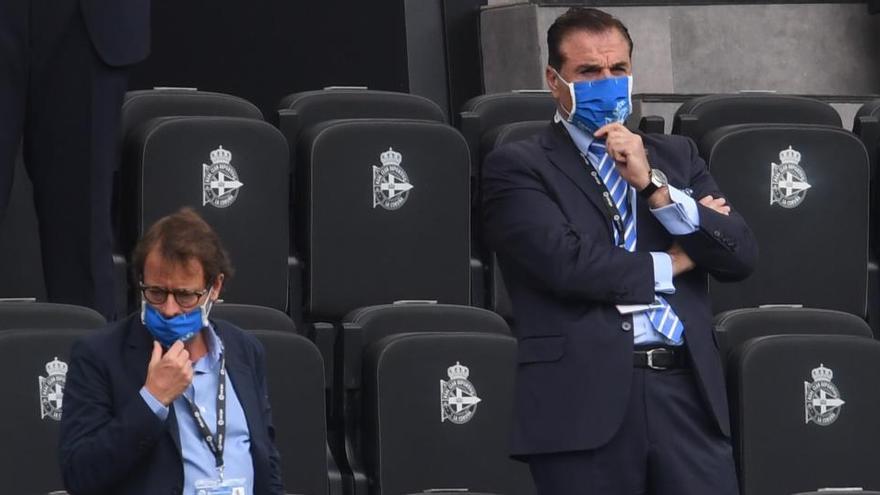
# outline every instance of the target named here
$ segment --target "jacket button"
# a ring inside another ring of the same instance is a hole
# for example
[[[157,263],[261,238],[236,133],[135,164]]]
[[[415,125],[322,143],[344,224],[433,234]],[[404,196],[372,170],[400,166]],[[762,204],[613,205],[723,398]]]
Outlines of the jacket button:
[[[628,321],[624,321],[621,325],[621,329],[626,332],[632,331],[632,323]]]
[[[715,230],[713,233],[713,236],[718,239],[720,239],[722,235],[720,231],[719,230]]]

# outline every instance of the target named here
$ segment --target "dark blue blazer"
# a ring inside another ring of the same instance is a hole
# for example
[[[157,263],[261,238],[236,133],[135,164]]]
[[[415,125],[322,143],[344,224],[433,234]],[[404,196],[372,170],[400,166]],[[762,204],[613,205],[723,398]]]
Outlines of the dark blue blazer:
[[[487,157],[482,173],[484,236],[490,248],[496,252],[514,311],[513,329],[519,341],[518,372],[512,451],[513,456],[592,449],[607,443],[619,428],[627,407],[633,362],[632,318],[620,315],[614,304],[651,303],[654,295],[653,263],[649,251],[665,251],[676,240],[696,263],[697,268],[674,279],[676,294],[665,296],[685,325],[685,339],[695,368],[700,391],[721,432],[729,436],[729,419],[724,380],[712,327],[712,315],[707,288],[707,273],[725,281],[745,278],[756,264],[757,250],[755,239],[741,216],[733,210],[728,217],[699,205],[700,230],[685,236],[671,236],[653,216],[644,201],[637,201],[638,251],[631,253],[613,245],[613,227],[603,208],[600,190],[588,175],[585,162],[561,124],[550,124],[534,138],[501,146]],[[671,184],[698,199],[706,195],[722,196],[691,140],[678,136],[642,135],[651,166],[665,172]]]
[[[60,438],[60,461],[65,487],[73,495],[147,495],[181,493],[184,481],[179,435],[174,407],[164,422],[158,419],[138,393],[146,379],[147,366],[152,352],[152,338],[136,314],[110,325],[108,329],[80,340],[73,346],[66,380]],[[283,491],[280,475],[280,458],[273,443],[274,435],[266,384],[264,350],[258,341],[227,322],[214,321],[215,330],[224,343],[228,373],[245,414],[250,433],[255,495],[281,495]]]
[[[98,54],[106,64],[116,67],[129,65],[143,60],[149,52],[150,42],[150,0],[80,0],[80,8],[91,40]]]

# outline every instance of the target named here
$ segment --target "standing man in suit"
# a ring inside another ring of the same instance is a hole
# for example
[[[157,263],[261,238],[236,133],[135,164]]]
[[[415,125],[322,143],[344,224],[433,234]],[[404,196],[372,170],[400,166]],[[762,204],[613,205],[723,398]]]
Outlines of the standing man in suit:
[[[108,330],[76,342],[72,351],[66,385],[60,437],[60,461],[65,487],[73,495],[231,494],[238,495],[281,495],[280,460],[276,449],[265,372],[264,351],[259,342],[228,322],[208,320],[210,311],[232,269],[217,234],[192,210],[187,208],[157,221],[136,246],[133,262],[142,296],[140,313],[110,325]]]
[[[496,251],[514,309],[514,330],[520,343],[512,454],[528,462],[540,495],[736,495],[738,491],[730,440],[725,384],[714,336],[706,275],[734,281],[746,277],[756,264],[757,245],[743,218],[727,204],[692,142],[684,137],[635,134],[622,125],[631,110],[632,39],[621,21],[596,9],[573,8],[554,21],[548,32],[547,83],[558,105],[557,118],[535,137],[499,148],[487,158],[483,171],[484,222],[487,244]]]
[[[127,86],[126,67],[145,58],[149,48],[149,0],[3,0],[0,4],[0,222],[8,202],[17,150],[23,145],[24,161],[34,188],[35,205],[38,218],[46,288],[50,300],[92,307],[108,317],[114,317],[112,268],[111,197],[112,174],[116,164],[120,106]]]

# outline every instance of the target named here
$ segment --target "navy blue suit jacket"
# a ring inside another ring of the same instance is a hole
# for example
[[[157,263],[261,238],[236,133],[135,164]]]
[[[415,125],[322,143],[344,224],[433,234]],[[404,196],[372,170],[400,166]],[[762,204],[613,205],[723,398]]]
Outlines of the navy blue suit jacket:
[[[115,67],[130,65],[143,60],[149,52],[150,42],[150,0],[80,0],[80,7],[89,35],[97,53],[106,64]]]
[[[152,352],[152,338],[135,314],[95,335],[79,340],[72,349],[65,388],[60,437],[60,461],[65,487],[73,495],[145,495],[182,493],[184,477],[177,423],[173,407],[165,421],[160,421],[138,393],[146,379],[147,366]],[[283,491],[280,475],[280,458],[273,443],[274,435],[266,384],[264,350],[258,341],[227,322],[214,321],[214,327],[225,348],[228,374],[244,411],[250,433],[255,495],[281,495]]]
[[[757,249],[754,237],[741,216],[733,210],[728,217],[699,205],[700,227],[694,234],[672,237],[653,216],[644,201],[637,201],[638,251],[631,253],[614,245],[612,224],[602,206],[600,190],[588,175],[587,166],[561,124],[551,124],[534,138],[501,146],[487,157],[482,174],[484,236],[490,248],[496,251],[514,311],[513,329],[519,341],[517,392],[512,445],[513,456],[592,449],[607,443],[619,428],[627,407],[633,362],[632,318],[620,315],[614,304],[651,303],[654,295],[653,263],[649,251],[665,251],[676,240],[694,261],[698,268],[675,278],[676,294],[665,296],[685,325],[685,337],[703,397],[721,432],[729,436],[729,419],[723,374],[712,330],[712,316],[707,289],[707,274],[726,280],[742,279],[750,273],[756,263]],[[722,196],[691,140],[678,136],[642,135],[651,166],[665,172],[671,184],[681,190],[690,189],[693,197]]]

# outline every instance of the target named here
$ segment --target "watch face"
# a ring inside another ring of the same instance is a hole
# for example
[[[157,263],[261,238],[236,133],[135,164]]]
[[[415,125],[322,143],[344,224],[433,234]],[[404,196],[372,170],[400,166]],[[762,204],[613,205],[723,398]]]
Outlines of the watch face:
[[[664,172],[658,169],[651,169],[651,182],[658,187],[662,187],[668,185],[668,179]]]

